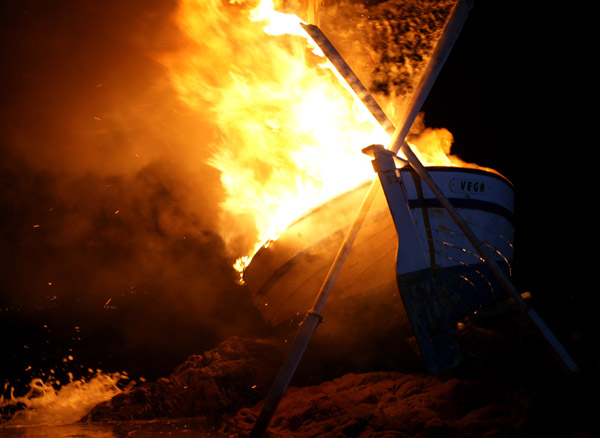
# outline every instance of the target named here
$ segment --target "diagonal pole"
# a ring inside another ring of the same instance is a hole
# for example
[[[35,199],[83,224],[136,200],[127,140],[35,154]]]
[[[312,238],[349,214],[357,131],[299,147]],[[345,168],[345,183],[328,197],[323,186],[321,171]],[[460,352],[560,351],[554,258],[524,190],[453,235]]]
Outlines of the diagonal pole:
[[[371,112],[387,131],[393,134],[392,150],[397,153],[401,142],[397,144],[397,138],[405,139],[425,99],[454,44],[472,6],[471,0],[458,0],[429,61],[418,87],[413,94],[408,107],[409,111],[400,119],[400,124],[394,129],[392,124],[368,91],[321,31],[314,25],[303,26],[322,49],[357,94],[365,103]],[[250,438],[261,438],[268,426],[274,413],[292,378],[310,340],[322,318],[320,313],[336,280],[338,274],[351,248],[379,188],[378,180],[374,179],[342,244],[312,307],[306,314],[299,331],[278,373],[250,435]]]
[[[315,301],[311,310],[306,313],[299,330],[264,403],[263,407],[251,432],[250,438],[257,438],[262,437],[268,426],[274,413],[290,382],[311,338],[322,319],[320,313],[326,301],[350,249],[367,214],[379,186],[374,179],[340,248]]]
[[[433,180],[426,169],[405,140],[406,136],[441,68],[455,37],[462,26],[462,19],[452,19],[448,22],[446,30],[437,45],[431,61],[427,66],[417,90],[413,93],[411,102],[406,106],[407,112],[401,116],[407,121],[394,132],[390,149],[395,152],[402,151],[411,166],[430,188],[475,249],[504,289],[506,290],[536,331],[544,340],[564,369],[573,374],[579,373],[580,369],[564,347],[536,311],[528,305],[507,276],[488,253],[485,247],[476,237]],[[309,32],[341,74],[346,77],[349,84],[370,110],[375,100],[367,92],[354,84],[358,80],[353,78],[353,74],[341,57],[314,25]],[[465,17],[472,5],[467,2],[457,4],[454,17],[459,16]],[[371,111],[375,117],[385,129],[389,129],[389,120],[381,118],[380,111],[376,109]]]
[[[508,292],[511,297],[517,304],[520,310],[536,331],[540,335],[564,369],[573,375],[579,374],[580,369],[564,347],[536,311],[527,304],[505,273],[495,261],[485,246],[481,243],[438,186],[407,143],[403,142],[401,146],[402,151],[415,171],[426,183],[452,218],[456,223],[504,289]]]
[[[454,42],[472,5],[472,0],[457,3],[453,15],[448,22],[431,58],[434,62],[429,62],[417,90],[413,93],[410,103],[406,106],[407,110],[401,117],[406,121],[396,129],[393,136],[390,150],[397,152],[402,151],[411,166],[430,188],[445,208],[486,264],[492,273],[517,304],[519,308],[536,331],[540,335],[564,369],[574,375],[580,372],[579,367],[537,312],[527,304],[510,280],[490,255],[484,246],[476,237],[436,184],[406,141],[406,137]],[[388,120],[369,94],[340,55],[316,26],[309,25],[304,27],[338,70],[388,133],[391,125]]]

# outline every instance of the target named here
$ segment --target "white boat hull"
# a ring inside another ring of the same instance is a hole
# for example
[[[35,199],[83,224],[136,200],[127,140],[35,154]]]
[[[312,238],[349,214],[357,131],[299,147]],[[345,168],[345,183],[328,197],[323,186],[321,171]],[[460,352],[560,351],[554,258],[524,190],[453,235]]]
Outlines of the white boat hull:
[[[313,210],[288,228],[279,239],[258,252],[244,273],[244,278],[256,305],[266,322],[273,327],[295,327],[311,308],[335,256],[368,188],[367,183]],[[398,291],[397,276],[411,276],[411,271],[404,272],[396,263],[398,251],[402,251],[402,235],[398,236],[384,195],[380,190],[338,276],[322,313],[326,322],[319,331],[337,332],[356,325],[360,326],[358,335],[370,336],[372,330],[380,331],[404,325],[406,317]],[[424,254],[431,266],[442,291],[444,308],[451,321],[457,321],[497,298],[501,290],[456,224],[412,170],[404,167],[401,172],[410,208]],[[511,217],[514,210],[514,195],[511,183],[497,174],[478,170],[450,167],[429,167],[430,174],[479,239],[493,249],[499,263],[509,271],[513,253],[512,245],[514,230]]]

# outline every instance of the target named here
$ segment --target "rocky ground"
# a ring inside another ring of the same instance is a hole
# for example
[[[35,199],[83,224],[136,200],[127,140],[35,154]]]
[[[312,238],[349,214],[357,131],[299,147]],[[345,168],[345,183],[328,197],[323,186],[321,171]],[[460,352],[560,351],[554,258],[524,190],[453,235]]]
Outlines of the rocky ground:
[[[576,379],[564,372],[537,336],[532,335],[517,314],[491,323],[466,324],[459,332],[465,360],[459,368],[442,375],[432,375],[425,372],[404,372],[400,369],[375,369],[358,373],[340,366],[337,377],[307,385],[303,382],[318,380],[321,368],[329,359],[324,350],[320,362],[312,358],[301,363],[296,379],[291,383],[272,420],[266,435],[275,437],[514,437],[558,436],[563,437],[593,437],[599,431],[594,416],[600,406],[594,394],[598,385],[588,375]],[[205,418],[212,426],[216,425],[224,437],[248,437],[262,406],[264,398],[286,351],[286,344],[276,340],[260,340],[232,337],[213,350],[191,357],[169,376],[120,394],[95,408],[83,421],[97,422],[186,417]],[[367,350],[355,354],[370,354]]]

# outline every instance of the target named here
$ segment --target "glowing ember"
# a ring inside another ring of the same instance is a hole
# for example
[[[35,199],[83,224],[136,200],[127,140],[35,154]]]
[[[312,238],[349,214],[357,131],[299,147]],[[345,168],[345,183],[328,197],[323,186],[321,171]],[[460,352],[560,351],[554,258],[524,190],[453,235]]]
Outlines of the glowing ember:
[[[374,177],[369,158],[361,153],[362,148],[372,143],[389,144],[389,137],[347,85],[302,28],[299,16],[280,12],[272,0],[253,1],[231,0],[227,6],[220,0],[182,0],[176,15],[177,24],[189,38],[189,44],[177,55],[163,59],[181,99],[216,125],[219,133],[209,163],[220,171],[225,194],[222,236],[232,253],[240,255],[234,268],[242,273],[258,249],[272,241],[294,221],[315,206]],[[430,131],[422,137],[435,152],[420,151],[424,164],[450,164],[448,156],[452,138],[448,131]],[[248,224],[243,233],[233,234],[231,224]],[[250,241],[239,236],[253,235]]]

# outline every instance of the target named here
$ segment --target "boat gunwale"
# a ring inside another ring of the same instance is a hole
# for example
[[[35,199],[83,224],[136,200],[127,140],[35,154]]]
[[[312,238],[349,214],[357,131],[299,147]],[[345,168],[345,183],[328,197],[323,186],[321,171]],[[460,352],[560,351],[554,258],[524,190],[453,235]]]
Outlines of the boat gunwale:
[[[508,185],[514,196],[514,184],[507,178],[501,174],[495,171],[469,167],[453,166],[436,166],[424,166],[431,173],[444,172],[469,173],[495,178]],[[345,191],[340,193],[310,209],[289,224],[286,230],[301,222],[310,216],[327,207],[332,202],[343,197],[352,195],[356,191],[360,189],[366,189],[376,178],[364,181]],[[273,239],[257,250],[253,257],[253,259],[258,257],[263,251],[267,249],[272,242],[278,239]],[[407,172],[417,174],[410,165],[406,165],[397,169],[401,172]],[[501,214],[514,225],[514,213],[510,214]],[[414,206],[414,208],[428,208],[424,206]],[[431,205],[430,208],[436,208],[438,205]],[[281,234],[285,233],[285,229]],[[433,198],[431,201],[435,201]]]

